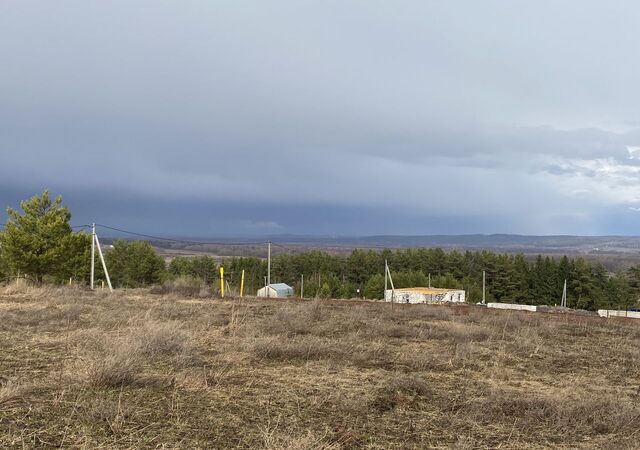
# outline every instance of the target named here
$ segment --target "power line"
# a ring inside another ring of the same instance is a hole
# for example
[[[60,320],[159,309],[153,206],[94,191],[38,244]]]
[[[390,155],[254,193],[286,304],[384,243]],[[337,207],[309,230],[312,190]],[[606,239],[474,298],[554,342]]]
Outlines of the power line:
[[[244,246],[265,245],[269,243],[265,241],[257,242],[218,242],[198,241],[194,241],[178,239],[169,238],[140,233],[96,223],[96,226],[106,229],[140,237],[144,237],[150,239],[163,241],[197,245]]]

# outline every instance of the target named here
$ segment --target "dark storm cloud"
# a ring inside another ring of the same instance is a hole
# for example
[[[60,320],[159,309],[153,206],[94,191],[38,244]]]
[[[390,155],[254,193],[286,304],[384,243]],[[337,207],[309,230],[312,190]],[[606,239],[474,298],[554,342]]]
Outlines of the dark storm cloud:
[[[625,217],[640,204],[640,159],[633,148],[640,145],[639,89],[640,62],[634,57],[640,8],[634,2],[490,2],[296,2],[121,1],[94,3],[79,1],[49,2],[26,1],[0,4],[0,200],[8,204],[47,187],[65,195],[83,220],[108,220],[160,232],[204,234],[316,233],[445,233],[449,232],[604,233],[611,231],[611,215]]]

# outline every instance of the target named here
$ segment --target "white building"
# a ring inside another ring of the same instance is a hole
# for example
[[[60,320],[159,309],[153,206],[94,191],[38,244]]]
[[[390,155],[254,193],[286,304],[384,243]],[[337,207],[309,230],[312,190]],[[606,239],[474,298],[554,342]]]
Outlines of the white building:
[[[260,297],[281,298],[285,298],[294,296],[294,289],[288,285],[284,283],[274,283],[276,284],[271,284],[262,288],[257,292],[257,296]]]
[[[391,302],[393,292],[393,302],[398,303],[412,303],[410,304],[425,303],[429,304],[436,303],[460,303],[465,302],[465,290],[438,288],[415,287],[417,288],[404,288],[392,290],[390,289],[385,291],[385,301]]]

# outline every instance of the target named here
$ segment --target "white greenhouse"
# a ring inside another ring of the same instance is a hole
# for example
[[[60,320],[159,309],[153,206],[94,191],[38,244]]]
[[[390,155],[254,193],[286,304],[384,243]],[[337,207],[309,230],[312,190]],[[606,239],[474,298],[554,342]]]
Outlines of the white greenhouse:
[[[284,283],[274,283],[276,284],[271,284],[260,289],[257,293],[258,297],[282,298],[293,297],[294,295],[294,289],[290,286]]]

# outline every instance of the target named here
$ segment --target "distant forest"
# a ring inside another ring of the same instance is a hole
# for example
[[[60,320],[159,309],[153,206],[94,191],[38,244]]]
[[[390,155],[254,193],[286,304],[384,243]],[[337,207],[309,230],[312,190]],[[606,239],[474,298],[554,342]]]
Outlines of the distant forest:
[[[300,295],[301,277],[304,273],[304,297],[337,298],[357,297],[357,289],[366,298],[381,298],[384,290],[383,261],[388,261],[396,287],[427,286],[430,273],[432,287],[458,288],[466,290],[468,302],[479,302],[482,297],[482,271],[486,271],[487,301],[509,302],[542,305],[559,305],[565,278],[567,282],[568,307],[592,310],[600,308],[628,308],[636,306],[640,291],[640,267],[635,267],[616,273],[608,273],[601,264],[590,262],[582,258],[556,258],[539,256],[531,262],[522,254],[500,254],[488,251],[447,252],[437,248],[373,251],[355,250],[349,255],[334,255],[321,251],[309,251],[297,254],[279,254],[272,259],[271,281],[288,283],[293,286]],[[250,295],[263,285],[267,272],[266,260],[253,257],[237,257],[223,262],[230,286],[238,287],[241,270],[245,269],[245,287]],[[168,269],[170,274],[198,276],[197,266],[203,267],[203,258],[179,258],[172,261]]]

